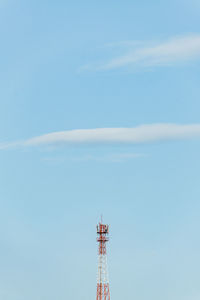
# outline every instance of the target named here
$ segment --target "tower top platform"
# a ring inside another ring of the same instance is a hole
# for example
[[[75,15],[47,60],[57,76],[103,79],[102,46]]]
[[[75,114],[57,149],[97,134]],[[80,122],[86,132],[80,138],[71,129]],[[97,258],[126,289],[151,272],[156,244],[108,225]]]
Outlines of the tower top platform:
[[[97,234],[102,235],[100,234],[104,234],[107,235],[109,232],[109,226],[105,224],[102,224],[100,221],[99,224],[97,226]]]

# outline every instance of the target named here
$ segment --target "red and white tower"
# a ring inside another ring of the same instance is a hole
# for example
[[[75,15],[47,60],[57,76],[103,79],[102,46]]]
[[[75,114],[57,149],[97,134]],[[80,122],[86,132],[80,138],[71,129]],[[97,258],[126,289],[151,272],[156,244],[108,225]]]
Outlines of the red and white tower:
[[[102,224],[102,219],[97,226],[97,232],[98,252],[98,265],[97,286],[97,291],[96,300],[110,300],[110,296],[109,285],[107,267],[106,243],[109,239],[108,240],[109,227],[108,225]]]

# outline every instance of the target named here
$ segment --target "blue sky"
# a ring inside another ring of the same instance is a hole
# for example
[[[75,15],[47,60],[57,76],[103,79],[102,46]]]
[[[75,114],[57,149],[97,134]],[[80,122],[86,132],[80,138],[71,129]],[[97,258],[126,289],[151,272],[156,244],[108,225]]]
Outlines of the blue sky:
[[[200,298],[199,277],[200,261],[199,219],[200,121],[199,113],[200,109],[200,4],[198,0],[182,1],[86,1],[28,1],[0,0],[0,83],[0,288],[0,299],[11,300],[95,299],[97,262],[96,226],[101,214],[110,226],[110,239],[108,256],[111,298],[117,300],[122,298],[142,300],[196,300]]]

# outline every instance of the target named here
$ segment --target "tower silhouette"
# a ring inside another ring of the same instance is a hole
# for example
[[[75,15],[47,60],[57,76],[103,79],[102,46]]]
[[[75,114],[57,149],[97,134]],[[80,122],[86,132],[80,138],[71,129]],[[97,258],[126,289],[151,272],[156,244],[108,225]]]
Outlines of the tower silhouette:
[[[102,219],[97,226],[97,232],[98,252],[98,264],[97,285],[97,289],[96,300],[110,300],[110,294],[108,277],[107,264],[106,243],[109,239],[108,236],[109,230],[109,226],[104,224],[102,224]]]

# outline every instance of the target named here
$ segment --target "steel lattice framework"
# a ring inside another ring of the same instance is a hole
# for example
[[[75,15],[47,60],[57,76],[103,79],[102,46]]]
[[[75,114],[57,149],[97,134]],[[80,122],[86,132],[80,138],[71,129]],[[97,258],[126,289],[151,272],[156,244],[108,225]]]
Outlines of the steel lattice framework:
[[[96,300],[110,300],[109,282],[108,279],[107,262],[106,247],[106,243],[109,239],[108,240],[109,227],[108,225],[102,224],[102,220],[97,226],[97,232],[98,252],[98,265],[97,286],[97,291]]]

